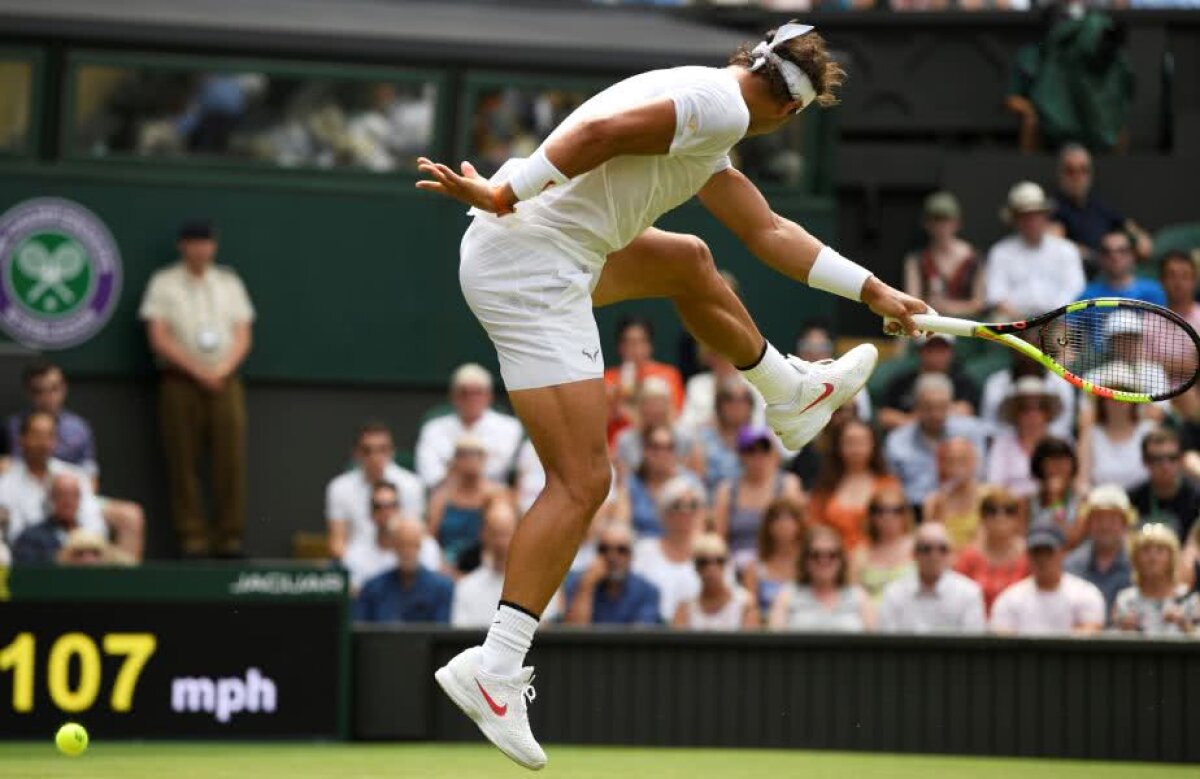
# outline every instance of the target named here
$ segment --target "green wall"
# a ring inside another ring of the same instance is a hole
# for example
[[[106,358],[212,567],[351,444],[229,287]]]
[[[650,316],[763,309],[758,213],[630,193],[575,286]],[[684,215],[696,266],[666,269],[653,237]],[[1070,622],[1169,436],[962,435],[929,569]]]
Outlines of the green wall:
[[[462,299],[457,280],[457,247],[468,219],[459,205],[414,190],[410,179],[276,174],[164,165],[7,163],[0,166],[0,211],[36,195],[66,197],[91,209],[107,223],[123,253],[124,279],[120,302],[107,327],[91,341],[56,355],[74,375],[127,376],[148,373],[151,365],[136,310],[150,273],[173,258],[173,233],[182,218],[210,215],[221,225],[222,241],[219,260],[241,273],[258,311],[254,350],[245,370],[251,379],[317,382],[356,382],[430,385],[443,383],[454,366],[468,359],[495,366],[491,348]],[[771,339],[788,343],[803,319],[830,314],[831,299],[785,280],[752,259],[729,233],[693,201],[661,221],[662,228],[697,233],[709,242],[720,265],[738,275],[748,306]],[[615,357],[610,331],[621,312],[638,309],[656,318],[659,355],[673,360],[680,327],[666,302],[626,304],[598,314],[610,364]],[[802,222],[818,235],[829,238],[835,230],[833,201],[789,195],[774,200],[775,209]]]

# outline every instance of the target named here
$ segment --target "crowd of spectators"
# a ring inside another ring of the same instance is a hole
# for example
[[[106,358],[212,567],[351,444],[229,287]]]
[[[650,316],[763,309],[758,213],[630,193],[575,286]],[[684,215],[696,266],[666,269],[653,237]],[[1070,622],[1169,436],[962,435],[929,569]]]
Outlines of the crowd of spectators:
[[[982,347],[937,335],[914,339],[878,386],[846,403],[817,441],[801,453],[786,452],[762,421],[763,401],[730,365],[701,349],[702,371],[691,376],[655,356],[652,322],[630,315],[616,327],[617,361],[606,372],[613,489],[544,619],[572,624],[651,624],[698,630],[990,631],[1021,634],[1094,632],[1191,633],[1200,617],[1200,597],[1195,591],[1200,555],[1200,455],[1196,451],[1196,390],[1172,402],[1138,406],[1084,396],[1020,354],[982,375],[969,357]],[[490,374],[479,365],[465,365],[451,377],[451,412],[425,422],[417,439],[415,476],[391,463],[391,436],[371,425],[363,428],[358,447],[365,454],[371,435],[382,435],[381,465],[339,476],[330,487],[354,479],[361,520],[348,528],[380,552],[369,567],[336,549],[346,546],[344,520],[330,512],[331,544],[359,590],[359,615],[369,619],[436,619],[462,625],[482,624],[499,597],[508,542],[544,480],[536,455],[515,419],[495,408]],[[943,191],[929,196],[923,214],[927,243],[903,259],[904,285],[945,313],[974,317],[1019,318],[1090,296],[1126,296],[1163,304],[1195,323],[1196,258],[1173,252],[1152,265],[1153,248],[1137,224],[1097,203],[1090,191],[1090,154],[1069,146],[1060,156],[1057,202],[1033,181],[1014,184],[1001,211],[1012,232],[984,252],[959,235],[964,219],[957,198]],[[814,320],[800,331],[794,351],[806,359],[827,359],[837,351],[831,326]],[[419,495],[403,506],[394,497],[414,482],[429,498],[423,515]],[[1105,337],[1137,340],[1138,330],[1120,323]],[[366,506],[372,485],[381,492],[370,506],[392,516],[372,518]],[[385,554],[397,562],[380,572]]]
[[[100,495],[100,470],[96,444],[90,424],[81,416],[67,408],[68,386],[64,372],[54,363],[36,360],[25,369],[23,379],[28,401],[27,407],[10,415],[0,435],[0,507],[0,557],[16,565],[59,564],[132,564],[140,561],[144,549],[145,519],[140,504]]]
[[[93,156],[120,154],[159,158],[193,156],[274,164],[286,168],[355,168],[384,173],[413,167],[416,157],[430,152],[435,123],[436,86],[432,83],[295,76],[257,72],[187,71],[157,68],[116,68],[82,66],[79,99],[94,109],[80,116],[73,141],[80,152]]]

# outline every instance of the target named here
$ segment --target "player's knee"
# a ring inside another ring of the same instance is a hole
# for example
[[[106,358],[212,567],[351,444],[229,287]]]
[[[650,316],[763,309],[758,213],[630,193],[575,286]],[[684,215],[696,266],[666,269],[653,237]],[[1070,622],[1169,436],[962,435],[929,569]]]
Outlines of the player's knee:
[[[562,485],[570,502],[583,514],[589,517],[602,505],[608,496],[611,484],[611,468],[605,459],[603,462],[594,462],[574,477],[563,480]]]
[[[684,289],[694,289],[708,285],[719,279],[713,255],[707,244],[700,237],[689,236],[685,252],[680,253],[682,260],[679,264],[680,280]]]
[[[690,261],[691,269],[698,275],[716,274],[716,268],[713,254],[705,241],[698,237],[692,236],[690,242]]]

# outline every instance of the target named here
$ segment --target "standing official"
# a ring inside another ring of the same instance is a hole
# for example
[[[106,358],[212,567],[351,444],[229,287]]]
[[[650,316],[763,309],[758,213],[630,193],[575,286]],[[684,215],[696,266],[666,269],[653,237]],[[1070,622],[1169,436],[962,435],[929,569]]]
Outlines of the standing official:
[[[250,351],[254,310],[240,278],[230,269],[213,265],[218,246],[214,225],[206,220],[185,222],[178,234],[179,261],[155,273],[145,291],[139,316],[146,321],[149,344],[160,365],[160,423],[168,465],[173,515],[184,556],[236,557],[241,556],[246,494],[245,436],[246,418],[243,386],[236,372]],[[202,499],[199,470],[207,448],[210,454],[215,520],[210,530]]]

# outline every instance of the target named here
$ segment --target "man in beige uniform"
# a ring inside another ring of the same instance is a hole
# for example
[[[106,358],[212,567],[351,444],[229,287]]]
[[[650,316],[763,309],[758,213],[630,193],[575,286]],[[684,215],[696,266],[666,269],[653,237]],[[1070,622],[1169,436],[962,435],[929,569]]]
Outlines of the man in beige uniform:
[[[246,493],[245,436],[246,416],[242,384],[236,372],[250,350],[254,310],[241,280],[233,270],[213,265],[218,245],[213,225],[206,221],[185,222],[178,235],[179,261],[153,274],[140,307],[140,317],[146,321],[149,343],[161,366],[160,422],[168,464],[173,513],[184,556],[240,557]],[[215,531],[210,535],[201,499],[199,469],[206,445],[211,447],[213,488],[216,512]]]

